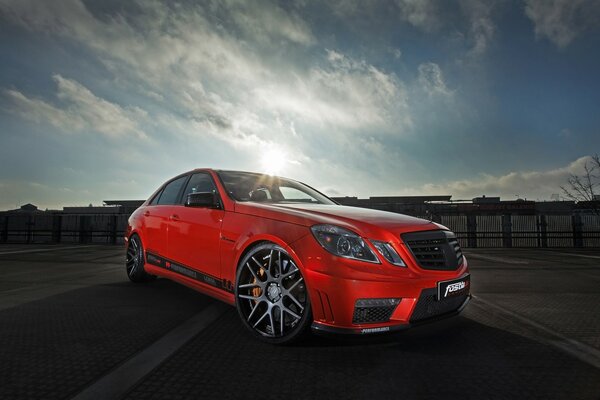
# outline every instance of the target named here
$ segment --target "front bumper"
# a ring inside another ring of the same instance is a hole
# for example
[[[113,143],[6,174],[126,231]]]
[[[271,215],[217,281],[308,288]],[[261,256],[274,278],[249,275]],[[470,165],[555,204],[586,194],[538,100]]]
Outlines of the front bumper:
[[[375,264],[342,258],[330,254],[317,245],[312,236],[293,244],[293,251],[303,263],[303,272],[309,293],[314,321],[311,328],[318,332],[364,334],[395,331],[456,315],[462,311],[470,299],[470,292],[468,287],[456,297],[449,297],[441,301],[436,300],[438,282],[451,280],[463,277],[469,273],[466,259],[456,271],[438,271],[422,270],[409,259],[407,269],[384,263]],[[382,305],[377,309],[366,309],[373,306],[368,302],[374,302]]]
[[[341,327],[317,321],[314,321],[311,326],[312,330],[317,333],[334,334],[340,334],[359,335],[381,333],[395,332],[443,320],[454,317],[460,314],[472,298],[470,294],[465,297],[465,298],[460,306],[456,309],[440,314],[434,315],[429,318],[424,319],[407,323],[391,325],[386,324],[377,326],[364,325],[353,327]]]

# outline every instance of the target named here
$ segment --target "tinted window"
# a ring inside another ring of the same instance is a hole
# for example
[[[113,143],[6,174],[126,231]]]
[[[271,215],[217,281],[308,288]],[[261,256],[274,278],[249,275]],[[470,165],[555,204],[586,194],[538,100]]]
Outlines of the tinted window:
[[[159,199],[157,204],[162,205],[177,204],[178,196],[182,187],[186,180],[187,180],[188,176],[184,176],[171,182],[165,186]]]
[[[192,176],[189,181],[184,192],[183,199],[184,203],[188,194],[192,193],[205,192],[216,192],[216,188],[212,179],[210,175],[206,173],[197,173]]]
[[[159,191],[153,198],[149,204],[150,205],[156,205],[158,203],[158,199],[159,199],[162,193],[162,191]]]

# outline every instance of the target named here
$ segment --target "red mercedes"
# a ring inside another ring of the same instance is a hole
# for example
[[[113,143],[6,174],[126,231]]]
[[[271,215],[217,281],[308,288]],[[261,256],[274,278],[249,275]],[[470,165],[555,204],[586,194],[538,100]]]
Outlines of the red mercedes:
[[[127,248],[126,269],[129,279],[134,282],[145,282],[157,276],[168,278],[235,306],[243,323],[253,335],[270,343],[290,343],[310,328],[322,332],[364,334],[392,331],[458,314],[470,300],[470,279],[467,262],[453,233],[443,226],[430,221],[394,213],[340,205],[315,189],[294,180],[249,172],[198,169],[180,175],[166,182],[130,217],[125,239]]]

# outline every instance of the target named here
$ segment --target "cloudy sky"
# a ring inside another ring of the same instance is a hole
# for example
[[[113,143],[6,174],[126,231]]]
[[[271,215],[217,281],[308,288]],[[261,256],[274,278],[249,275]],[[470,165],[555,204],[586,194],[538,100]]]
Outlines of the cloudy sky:
[[[309,1],[142,1],[136,2],[68,0],[58,1],[0,0],[0,210],[31,202],[42,207],[89,204],[112,198],[144,199],[167,178],[198,166],[272,172],[306,182],[331,195],[393,195],[452,194],[456,200],[483,194],[548,200],[570,173],[577,173],[590,155],[600,151],[600,2],[591,0],[459,1],[404,0],[376,1],[367,0]]]

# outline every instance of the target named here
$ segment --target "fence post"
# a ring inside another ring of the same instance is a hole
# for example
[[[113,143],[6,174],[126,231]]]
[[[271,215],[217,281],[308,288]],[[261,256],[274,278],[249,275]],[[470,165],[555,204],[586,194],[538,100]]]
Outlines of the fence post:
[[[574,247],[583,247],[583,236],[582,227],[583,223],[582,222],[581,215],[579,214],[573,214],[572,216],[573,238],[573,243]]]
[[[539,215],[538,231],[540,240],[539,241],[539,246],[545,248],[549,247],[548,246],[547,223],[547,219],[546,215]]]
[[[473,247],[473,248],[477,247],[477,227],[476,216],[474,215],[467,215],[467,246],[469,247]]]
[[[110,243],[114,245],[117,241],[117,215],[111,215],[110,228]]]
[[[6,243],[8,240],[8,221],[9,217],[8,216],[4,216],[3,220],[4,220],[3,228],[1,234],[0,241],[4,243]]]
[[[61,242],[62,220],[62,216],[60,215],[55,215],[57,214],[53,215],[52,237],[52,242],[56,243],[60,243]]]
[[[81,244],[86,243],[88,242],[89,224],[89,216],[85,215],[81,215],[79,219],[79,241]]]
[[[28,244],[32,242],[33,232],[34,218],[32,214],[31,213],[28,217],[27,222],[26,241]]]
[[[510,248],[512,247],[512,227],[511,214],[506,214],[502,215],[502,229],[503,247]]]

